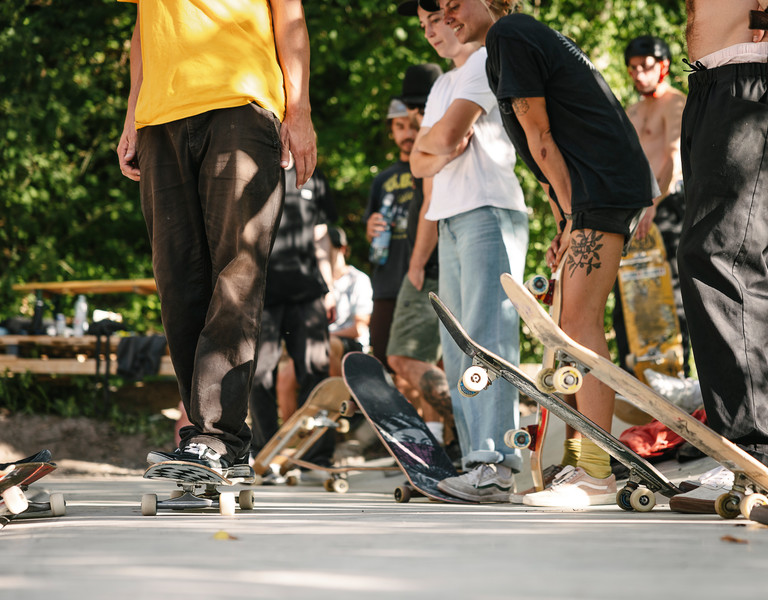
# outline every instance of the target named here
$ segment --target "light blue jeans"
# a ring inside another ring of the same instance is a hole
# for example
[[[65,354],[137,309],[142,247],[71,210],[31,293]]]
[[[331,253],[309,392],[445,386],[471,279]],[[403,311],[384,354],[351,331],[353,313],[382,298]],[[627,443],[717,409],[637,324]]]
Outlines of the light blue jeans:
[[[500,285],[500,275],[506,272],[522,282],[528,241],[528,218],[524,212],[488,207],[484,207],[439,221],[439,295],[474,340],[488,349],[515,364],[519,364],[519,317]],[[461,351],[442,326],[441,338],[446,376],[449,383],[464,468],[471,468],[480,463],[501,463],[518,473],[522,469],[521,453],[508,448],[502,439],[507,430],[519,427],[519,399],[517,389],[501,380],[473,398],[466,398],[458,392],[456,385],[465,370],[471,366],[471,359]]]

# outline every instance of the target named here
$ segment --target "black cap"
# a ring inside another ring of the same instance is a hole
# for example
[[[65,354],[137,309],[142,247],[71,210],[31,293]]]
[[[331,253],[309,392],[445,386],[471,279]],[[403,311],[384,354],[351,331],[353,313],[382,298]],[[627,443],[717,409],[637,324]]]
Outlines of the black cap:
[[[405,73],[402,88],[401,100],[407,105],[425,105],[430,91],[434,82],[442,73],[440,66],[434,63],[426,63],[408,67]]]
[[[635,38],[628,44],[624,52],[625,64],[628,65],[630,58],[641,56],[652,56],[658,60],[671,60],[671,52],[669,46],[661,39],[657,37],[648,35]]]
[[[420,7],[428,12],[435,12],[440,10],[437,0],[407,0],[398,5],[397,11],[400,15],[407,16],[414,16],[418,14],[418,7]]]
[[[335,248],[340,248],[348,245],[347,237],[343,229],[335,226],[328,226],[328,232],[331,244]]]

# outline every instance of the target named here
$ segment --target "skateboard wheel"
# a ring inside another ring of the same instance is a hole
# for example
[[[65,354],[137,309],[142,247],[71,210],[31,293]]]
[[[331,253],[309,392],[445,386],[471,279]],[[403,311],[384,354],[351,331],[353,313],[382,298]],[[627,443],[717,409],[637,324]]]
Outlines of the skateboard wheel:
[[[155,516],[157,513],[157,494],[146,494],[142,496],[141,505],[141,512],[143,516]]]
[[[50,510],[53,516],[64,516],[66,513],[66,503],[63,494],[59,493],[52,493],[49,497]]]
[[[532,438],[529,432],[524,429],[516,429],[507,431],[504,436],[504,442],[509,448],[516,449],[520,449],[527,448],[531,444]]]
[[[741,514],[746,518],[749,519],[752,511],[756,506],[768,505],[768,497],[762,494],[754,493],[753,494],[745,495],[741,500],[739,505]]]
[[[299,479],[300,478],[295,475],[290,475],[286,477],[285,481],[286,485],[291,486],[297,486],[299,483]]]
[[[337,421],[337,431],[342,434],[347,434],[350,430],[350,422],[346,419],[342,418]]]
[[[301,422],[301,430],[305,432],[309,432],[316,428],[316,424],[315,419],[311,417],[305,417]]]
[[[721,517],[727,519],[732,519],[741,514],[740,507],[741,498],[737,495],[729,492],[721,495],[715,500],[715,509],[717,514]]]
[[[238,504],[241,509],[246,510],[251,510],[254,508],[255,500],[255,493],[251,490],[240,490],[238,497]]]
[[[344,417],[352,417],[356,412],[356,406],[354,402],[350,400],[346,400],[341,403],[339,411],[340,415]]]
[[[542,275],[537,275],[524,282],[525,288],[533,295],[537,297],[545,295],[549,291],[550,282],[548,278]]]
[[[476,394],[485,389],[489,384],[489,380],[487,372],[482,367],[476,366],[472,366],[465,371],[462,377],[461,382],[465,389]]]
[[[8,510],[13,514],[20,514],[27,510],[29,505],[27,499],[21,489],[17,486],[13,486],[2,492],[2,498],[5,503]]]
[[[556,370],[553,377],[553,384],[556,390],[557,391],[564,394],[574,394],[581,388],[583,381],[583,377],[580,371],[574,367],[566,366]]]
[[[337,493],[343,494],[349,491],[349,484],[347,480],[341,479],[337,479],[332,481],[331,486],[333,491]]]
[[[412,493],[410,486],[400,486],[395,489],[394,494],[395,501],[398,503],[407,503],[411,498]]]
[[[634,371],[636,364],[636,358],[634,354],[628,354],[625,358],[625,363],[629,369],[633,370]]]
[[[541,392],[548,394],[553,394],[556,390],[554,386],[553,381],[555,371],[551,368],[543,368],[537,373],[536,386]]]
[[[630,496],[630,505],[635,511],[642,512],[648,512],[656,505],[656,497],[654,493],[646,488],[638,488],[632,492]]]
[[[235,494],[231,492],[225,492],[220,494],[219,499],[219,511],[222,516],[234,516],[235,514],[236,505]]]
[[[323,486],[326,492],[332,492],[334,491],[333,486],[333,480],[331,479],[327,479],[323,482]]]
[[[457,387],[459,392],[462,396],[470,398],[475,396],[478,395],[478,392],[474,392],[467,389],[464,385],[462,381],[460,380]]]
[[[616,500],[617,505],[623,510],[628,511],[632,511],[633,509],[631,502],[631,497],[633,490],[628,487],[624,487],[617,493]]]

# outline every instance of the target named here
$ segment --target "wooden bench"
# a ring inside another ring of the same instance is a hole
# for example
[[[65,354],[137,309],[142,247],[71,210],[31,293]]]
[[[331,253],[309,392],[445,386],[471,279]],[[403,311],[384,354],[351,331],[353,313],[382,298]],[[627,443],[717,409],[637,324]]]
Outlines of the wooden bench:
[[[8,335],[0,337],[0,376],[4,373],[20,373],[29,372],[37,374],[76,375],[96,375],[96,354],[97,336],[89,335],[79,337]],[[117,374],[117,362],[115,352],[120,341],[121,336],[110,336],[110,355],[109,370],[111,375]],[[175,376],[169,355],[165,355],[161,359],[158,375]],[[102,348],[99,358],[102,374],[106,365],[106,357],[103,353],[105,344],[102,339]]]

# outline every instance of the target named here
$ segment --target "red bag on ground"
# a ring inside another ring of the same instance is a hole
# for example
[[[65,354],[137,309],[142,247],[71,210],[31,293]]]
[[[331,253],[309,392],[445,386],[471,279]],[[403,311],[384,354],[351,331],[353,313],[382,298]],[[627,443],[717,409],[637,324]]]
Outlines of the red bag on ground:
[[[654,420],[645,425],[632,427],[624,431],[619,438],[622,443],[642,457],[647,458],[661,456],[683,444],[685,440],[657,420]],[[706,415],[703,407],[693,412],[692,416],[701,422],[706,424]]]

